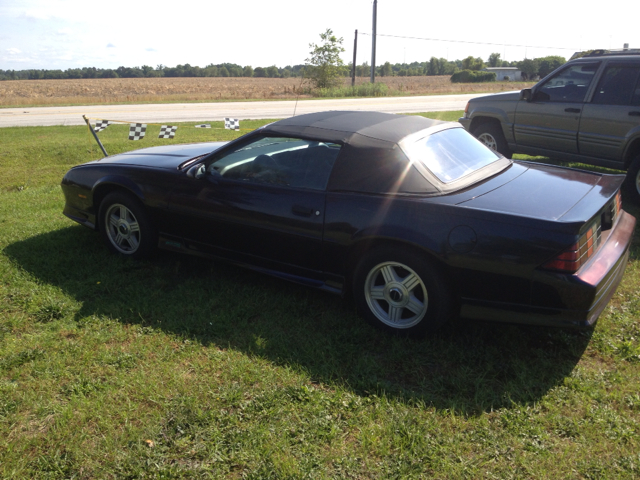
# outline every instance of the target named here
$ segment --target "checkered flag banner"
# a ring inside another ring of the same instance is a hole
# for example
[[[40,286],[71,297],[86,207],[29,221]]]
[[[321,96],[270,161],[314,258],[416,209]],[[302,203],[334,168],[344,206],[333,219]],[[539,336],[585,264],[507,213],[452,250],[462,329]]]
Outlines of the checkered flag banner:
[[[162,125],[160,131],[158,138],[165,139],[170,139],[175,137],[175,134],[178,127],[176,126],[172,126]]]
[[[129,140],[140,140],[145,136],[147,125],[138,123],[130,124],[129,136]]]
[[[202,124],[198,125],[195,125],[195,128],[211,128],[211,125],[209,124]]]
[[[99,132],[104,130],[113,122],[111,122],[107,120],[98,120],[100,121],[96,121],[94,129],[95,132]]]
[[[226,117],[225,120],[225,129],[238,130],[240,129],[239,119],[235,119]]]

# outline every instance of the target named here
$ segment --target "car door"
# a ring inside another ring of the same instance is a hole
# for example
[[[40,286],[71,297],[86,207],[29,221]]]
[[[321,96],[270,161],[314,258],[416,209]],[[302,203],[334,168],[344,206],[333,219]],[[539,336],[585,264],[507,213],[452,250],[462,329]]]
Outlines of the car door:
[[[578,154],[578,132],[584,101],[600,62],[579,63],[568,66],[541,84],[534,87],[531,100],[518,102],[514,123],[514,134],[517,145],[562,153]]]
[[[581,155],[616,160],[620,162],[621,166],[625,147],[631,133],[640,129],[640,63],[634,62],[617,61],[608,64],[593,94],[591,102],[585,104],[582,115],[579,132],[579,150]]]
[[[340,146],[293,138],[254,137],[249,142],[229,151],[224,152],[203,164],[199,174],[192,178],[184,175],[171,196],[168,214],[190,249],[225,257],[231,260],[307,278],[319,277],[322,267],[321,251],[323,230],[326,183]]]

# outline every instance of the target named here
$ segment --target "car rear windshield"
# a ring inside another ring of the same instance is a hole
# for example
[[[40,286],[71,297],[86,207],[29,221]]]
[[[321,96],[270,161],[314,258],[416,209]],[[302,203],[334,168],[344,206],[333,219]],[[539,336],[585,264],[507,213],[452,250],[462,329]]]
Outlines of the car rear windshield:
[[[419,161],[444,184],[453,182],[494,162],[498,161],[501,157],[484,145],[462,128],[449,128],[419,139],[407,147],[408,155],[412,161]]]

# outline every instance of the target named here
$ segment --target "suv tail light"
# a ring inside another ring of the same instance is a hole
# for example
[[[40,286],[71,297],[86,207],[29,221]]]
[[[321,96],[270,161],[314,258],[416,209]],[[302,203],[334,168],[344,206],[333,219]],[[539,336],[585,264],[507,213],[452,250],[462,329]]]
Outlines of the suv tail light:
[[[565,250],[557,256],[543,265],[543,268],[568,273],[574,273],[594,255],[600,245],[601,237],[601,224],[599,220],[593,222],[584,234],[580,237],[578,241]]]

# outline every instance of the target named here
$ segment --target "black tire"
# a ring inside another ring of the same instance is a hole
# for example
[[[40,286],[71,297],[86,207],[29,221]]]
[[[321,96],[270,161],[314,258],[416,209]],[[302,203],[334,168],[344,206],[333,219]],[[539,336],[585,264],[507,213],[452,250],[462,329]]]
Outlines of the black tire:
[[[370,252],[363,257],[356,268],[353,289],[358,310],[368,323],[389,332],[417,337],[423,337],[426,333],[433,332],[449,319],[452,311],[451,295],[450,290],[437,270],[423,257],[413,253],[390,248],[381,248]]]
[[[637,155],[631,163],[627,172],[626,177],[624,184],[624,187],[631,201],[637,205],[640,205],[640,155]]]
[[[500,153],[505,157],[510,159],[512,157],[512,153],[509,148],[503,133],[499,125],[491,122],[483,122],[473,129],[472,134],[485,145],[491,149]]]
[[[113,252],[135,258],[144,258],[154,252],[157,246],[157,234],[140,201],[131,194],[121,191],[116,191],[107,195],[100,204],[98,219],[100,232],[108,248]]]

